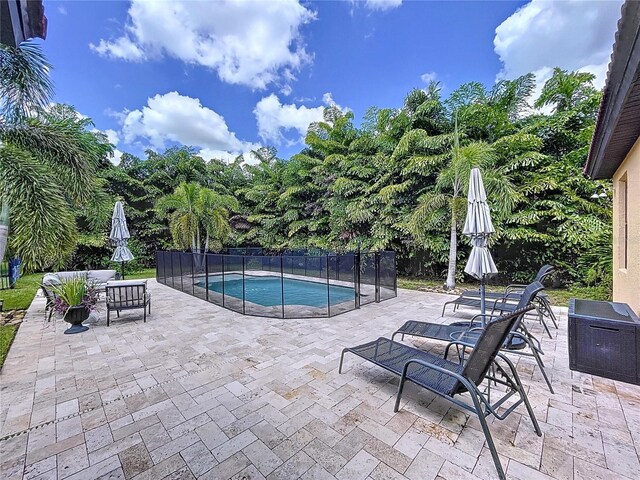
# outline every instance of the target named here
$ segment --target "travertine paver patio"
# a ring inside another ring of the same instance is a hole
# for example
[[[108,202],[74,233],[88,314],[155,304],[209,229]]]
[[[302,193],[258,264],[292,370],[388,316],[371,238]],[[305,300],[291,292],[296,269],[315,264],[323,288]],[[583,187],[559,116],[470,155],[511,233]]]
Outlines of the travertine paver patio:
[[[104,318],[83,335],[63,336],[64,322],[43,323],[43,299],[37,298],[20,329],[1,374],[1,478],[58,479],[134,478],[279,479],[439,479],[496,478],[496,473],[477,421],[429,394],[408,386],[399,414],[392,413],[397,380],[380,369],[348,355],[343,375],[336,373],[341,348],[389,334],[407,318],[437,319],[446,295],[401,291],[396,299],[328,319],[283,320],[241,316],[150,281],[154,308],[146,325],[135,311],[125,313],[107,329]],[[537,437],[521,408],[505,420],[490,423],[508,477],[516,479],[591,479],[638,478],[640,441],[640,388],[568,370],[566,311],[560,311],[561,326],[554,341],[541,336],[556,394],[550,395],[534,362],[515,356],[544,435]],[[408,340],[413,344],[441,351],[442,344]]]

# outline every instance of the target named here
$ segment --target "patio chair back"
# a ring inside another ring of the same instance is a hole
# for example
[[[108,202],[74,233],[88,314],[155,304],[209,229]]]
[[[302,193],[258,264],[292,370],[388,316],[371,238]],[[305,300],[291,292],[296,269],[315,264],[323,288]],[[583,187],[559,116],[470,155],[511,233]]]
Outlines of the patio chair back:
[[[518,303],[516,310],[522,310],[528,306],[535,307],[532,303],[535,298],[540,291],[544,290],[544,286],[538,281],[535,281],[528,285],[523,292]],[[524,314],[521,314],[516,320],[511,330],[510,334],[518,330],[524,318]],[[513,335],[509,335],[507,340],[506,347],[508,350],[511,346],[514,338]],[[522,348],[523,345],[520,343],[518,348]]]
[[[476,385],[480,385],[484,379],[492,363],[508,337],[516,322],[526,313],[535,307],[530,304],[525,307],[500,317],[486,325],[475,345],[472,352],[467,361],[461,375]],[[451,391],[459,393],[467,389],[458,381]]]
[[[146,283],[137,281],[113,281],[106,284],[106,295],[108,305],[113,308],[131,308],[142,307],[146,305]]]
[[[542,283],[543,280],[548,276],[555,271],[555,267],[551,265],[547,264],[547,265],[542,266],[539,270],[535,278],[534,282],[538,282]]]

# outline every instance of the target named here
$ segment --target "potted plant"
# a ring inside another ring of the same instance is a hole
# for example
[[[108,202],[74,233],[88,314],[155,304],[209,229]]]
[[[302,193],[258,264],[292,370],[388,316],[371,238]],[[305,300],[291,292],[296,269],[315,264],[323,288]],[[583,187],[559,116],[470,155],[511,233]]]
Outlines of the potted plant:
[[[98,297],[98,290],[95,284],[89,282],[84,278],[78,276],[62,280],[59,285],[52,286],[52,290],[55,296],[54,306],[54,310],[57,314],[62,315],[64,320],[72,325],[65,331],[64,334],[73,334],[83,332],[89,329],[81,323],[88,318],[90,313],[94,310]]]

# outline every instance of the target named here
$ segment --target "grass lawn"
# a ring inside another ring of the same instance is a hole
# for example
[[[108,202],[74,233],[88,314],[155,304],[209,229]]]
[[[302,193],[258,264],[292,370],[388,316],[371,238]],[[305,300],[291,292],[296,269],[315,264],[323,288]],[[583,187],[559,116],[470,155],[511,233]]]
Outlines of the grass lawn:
[[[0,327],[0,367],[1,369],[5,359],[18,327],[14,325],[4,325]]]
[[[573,286],[568,288],[548,288],[544,291],[549,295],[552,305],[561,306],[568,306],[568,302],[570,298],[579,298],[597,300],[611,300],[606,288],[602,287],[581,287]],[[444,281],[439,279],[438,280],[408,277],[398,277],[398,287],[408,289],[419,290],[423,288],[442,288]],[[457,289],[471,289],[479,287],[477,283],[466,283],[462,284],[457,284]],[[487,291],[494,292],[503,292],[505,287],[501,286],[487,286]]]
[[[31,303],[39,287],[43,274],[41,273],[34,273],[36,274],[23,275],[16,283],[15,288],[0,291],[0,298],[5,300],[4,301],[3,311],[27,309]]]
[[[156,274],[156,270],[155,267],[153,268],[148,268],[135,273],[127,274],[125,275],[125,279],[129,280],[136,279],[142,279],[155,278]]]

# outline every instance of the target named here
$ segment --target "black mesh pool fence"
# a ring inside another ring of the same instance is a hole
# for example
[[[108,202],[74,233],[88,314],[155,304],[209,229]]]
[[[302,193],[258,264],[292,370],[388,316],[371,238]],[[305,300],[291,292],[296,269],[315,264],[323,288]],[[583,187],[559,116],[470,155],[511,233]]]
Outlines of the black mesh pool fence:
[[[280,318],[298,318],[329,317],[350,311],[370,303],[383,301],[397,296],[396,259],[394,251],[342,253],[338,254],[298,251],[280,255],[264,255],[261,248],[233,248],[221,253],[166,251],[156,251],[156,277],[158,282],[196,297],[242,314]]]

